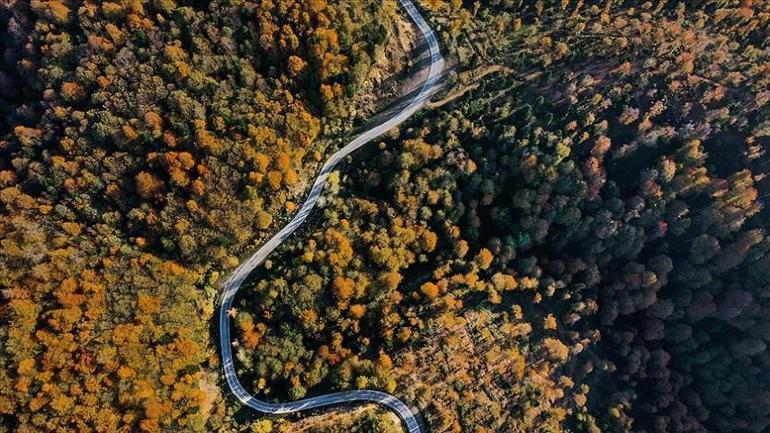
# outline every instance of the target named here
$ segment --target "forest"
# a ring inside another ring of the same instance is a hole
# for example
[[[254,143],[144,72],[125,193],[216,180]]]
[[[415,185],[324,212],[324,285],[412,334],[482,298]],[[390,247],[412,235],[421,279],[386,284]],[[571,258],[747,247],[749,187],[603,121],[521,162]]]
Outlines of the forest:
[[[635,7],[627,2],[506,2],[469,4],[434,2],[431,19],[458,64],[452,89],[415,120],[358,155],[334,177],[316,218],[254,276],[251,291],[243,294],[236,320],[239,369],[258,397],[281,401],[338,390],[374,388],[391,392],[420,409],[431,432],[763,432],[770,424],[770,358],[767,353],[770,244],[766,231],[767,161],[770,65],[766,38],[770,15],[760,2],[641,3]]]
[[[402,62],[402,48],[394,35],[401,23],[395,2],[311,0],[251,1],[136,0],[120,2],[81,0],[11,0],[0,3],[0,233],[0,366],[0,432],[111,432],[209,431],[239,427],[229,418],[237,408],[224,399],[221,370],[210,327],[221,277],[238,264],[240,256],[291,212],[328,147],[373,105],[356,102],[361,89],[373,87],[372,76],[388,76]]]
[[[244,387],[262,400],[285,401],[341,390],[378,388],[418,409],[428,432],[759,433],[770,429],[770,248],[766,146],[770,145],[770,11],[766,2],[749,0],[643,1],[603,0],[426,0],[416,2],[437,32],[450,65],[444,90],[417,116],[360,151],[336,171],[312,217],[255,272],[233,308],[235,364]],[[348,408],[285,419],[250,413],[228,394],[217,349],[216,302],[223,278],[296,210],[320,162],[377,108],[376,88],[407,65],[400,34],[406,26],[394,0],[135,0],[123,2],[80,0],[6,0],[0,8],[0,210],[0,432],[399,432],[398,421],[378,408]]]

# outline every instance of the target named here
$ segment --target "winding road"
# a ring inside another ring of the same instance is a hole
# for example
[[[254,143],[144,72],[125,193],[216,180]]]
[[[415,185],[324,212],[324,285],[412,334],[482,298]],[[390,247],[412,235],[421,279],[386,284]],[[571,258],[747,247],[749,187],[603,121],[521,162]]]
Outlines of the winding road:
[[[259,412],[267,414],[286,414],[335,405],[366,402],[380,404],[395,412],[405,425],[409,433],[421,433],[421,429],[415,416],[406,404],[390,394],[373,390],[355,390],[333,393],[285,403],[272,403],[260,400],[251,395],[241,384],[237,376],[233,360],[230,331],[230,317],[229,312],[236,294],[251,272],[304,222],[314,207],[323,190],[329,175],[341,160],[365,144],[400,124],[421,108],[435,90],[444,64],[435,34],[410,0],[398,0],[427,42],[430,55],[429,73],[419,92],[403,110],[361,134],[331,156],[324,164],[315,180],[308,196],[299,211],[291,221],[239,266],[224,284],[222,302],[219,316],[220,342],[225,377],[232,392],[243,404]]]

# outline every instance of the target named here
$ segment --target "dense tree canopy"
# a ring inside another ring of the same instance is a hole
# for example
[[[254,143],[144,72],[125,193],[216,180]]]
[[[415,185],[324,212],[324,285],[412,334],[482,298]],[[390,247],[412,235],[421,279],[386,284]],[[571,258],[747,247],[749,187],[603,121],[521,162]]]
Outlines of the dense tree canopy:
[[[220,274],[236,264],[246,245],[265,236],[281,216],[291,211],[333,136],[348,130],[356,109],[371,110],[349,100],[391,43],[397,16],[394,2],[293,0],[204,2],[163,0],[118,2],[33,0],[4,2],[0,7],[0,233],[0,284],[3,298],[0,361],[0,430],[73,432],[202,431],[220,427],[226,415],[219,388],[219,364],[208,334]]]
[[[765,2],[738,0],[658,1],[584,0],[426,0],[420,2],[453,62],[446,91],[410,122],[360,152],[334,174],[314,216],[257,271],[232,309],[237,369],[245,387],[260,398],[282,401],[339,390],[373,388],[390,392],[419,409],[432,432],[762,432],[770,426],[769,288],[770,249],[763,198],[768,195],[766,148],[770,142],[770,54],[767,39],[770,17]],[[300,0],[8,1],[0,5],[0,236],[0,431],[74,432],[249,431],[399,431],[391,415],[370,411],[334,416],[327,425],[246,416],[225,402],[212,318],[221,277],[294,211],[329,145],[374,108],[371,77],[393,73],[403,62],[403,17],[398,18],[395,2]]]
[[[767,29],[767,12],[747,1],[737,5],[599,2],[513,2],[464,6],[458,2],[435,2],[433,20],[462,66],[444,104],[360,156],[334,180],[315,224],[271,259],[242,300],[243,320],[258,337],[239,332],[239,361],[256,394],[283,400],[335,389],[374,387],[394,392],[420,406],[435,431],[644,431],[649,432],[762,431],[769,425],[766,285],[770,242],[763,227],[764,149],[768,142],[767,47],[757,36]]]

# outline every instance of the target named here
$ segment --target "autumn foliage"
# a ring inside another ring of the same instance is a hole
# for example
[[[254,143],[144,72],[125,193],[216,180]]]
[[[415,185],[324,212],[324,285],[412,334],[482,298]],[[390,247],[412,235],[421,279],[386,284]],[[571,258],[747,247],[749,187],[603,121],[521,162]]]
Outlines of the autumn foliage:
[[[283,215],[303,191],[326,145],[317,138],[339,134],[349,126],[353,88],[367,80],[375,50],[382,50],[396,15],[393,6],[378,2],[272,1],[11,1],[0,4],[0,221],[0,321],[0,431],[115,432],[214,431],[230,422],[219,387],[221,367],[209,331],[220,277],[236,264],[250,242],[267,234],[275,215]],[[257,347],[265,331],[261,323],[238,319],[246,347]],[[317,95],[329,85],[337,91],[323,102]],[[352,316],[365,314],[355,306]]]
[[[430,2],[431,17],[460,66],[455,89],[440,108],[426,112],[334,176],[325,201],[304,237],[286,245],[244,294],[240,308],[257,312],[266,332],[256,349],[237,351],[246,382],[262,397],[282,399],[365,386],[391,391],[420,409],[433,431],[462,432],[762,432],[769,426],[766,292],[769,242],[765,228],[767,119],[767,67],[770,57],[763,36],[769,21],[759,2],[490,2]],[[385,352],[393,368],[377,364]]]

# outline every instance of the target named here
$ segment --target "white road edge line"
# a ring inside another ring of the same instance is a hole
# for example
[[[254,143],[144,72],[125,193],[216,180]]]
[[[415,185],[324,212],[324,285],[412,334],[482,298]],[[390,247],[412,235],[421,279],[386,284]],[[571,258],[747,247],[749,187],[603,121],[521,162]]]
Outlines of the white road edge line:
[[[322,167],[302,207],[292,220],[237,268],[224,284],[222,301],[219,318],[221,352],[226,380],[233,394],[245,405],[259,412],[269,414],[286,414],[346,403],[369,402],[385,406],[394,412],[403,421],[409,433],[421,433],[421,428],[415,416],[405,403],[393,396],[384,392],[373,390],[354,390],[333,393],[285,403],[272,403],[260,400],[252,396],[241,384],[237,377],[233,361],[230,332],[230,310],[236,293],[250,273],[277,247],[303,223],[314,207],[326,183],[328,176],[342,159],[370,141],[403,122],[422,107],[435,90],[438,79],[444,65],[437,39],[433,31],[410,0],[397,0],[423,35],[429,48],[431,62],[428,76],[421,89],[408,106],[397,114],[361,134],[331,156]]]

